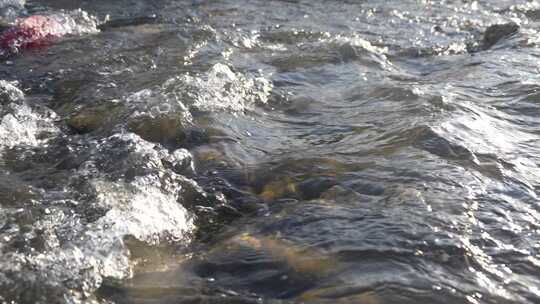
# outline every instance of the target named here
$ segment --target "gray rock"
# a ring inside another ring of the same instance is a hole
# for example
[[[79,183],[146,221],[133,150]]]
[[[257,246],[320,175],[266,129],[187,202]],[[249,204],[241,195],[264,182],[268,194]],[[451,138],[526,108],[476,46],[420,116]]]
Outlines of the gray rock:
[[[513,22],[502,24],[495,24],[488,27],[484,33],[482,43],[482,47],[485,51],[490,48],[496,44],[501,40],[515,34],[519,31],[519,25]]]

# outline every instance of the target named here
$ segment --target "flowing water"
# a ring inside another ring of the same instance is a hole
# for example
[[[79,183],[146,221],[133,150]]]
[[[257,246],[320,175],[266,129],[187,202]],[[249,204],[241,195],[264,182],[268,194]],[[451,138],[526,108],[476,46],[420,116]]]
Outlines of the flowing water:
[[[0,68],[0,303],[540,303],[540,18],[540,4],[536,1],[476,1],[286,0],[146,1],[142,0],[44,1],[27,1],[25,15],[46,14],[63,21],[62,36],[43,46],[2,58]]]

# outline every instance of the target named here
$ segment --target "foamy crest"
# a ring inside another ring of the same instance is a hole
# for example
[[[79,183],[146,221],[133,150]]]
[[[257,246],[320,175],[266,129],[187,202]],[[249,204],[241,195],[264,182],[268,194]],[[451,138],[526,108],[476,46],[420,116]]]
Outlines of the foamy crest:
[[[185,186],[192,187],[194,182],[167,169],[162,161],[182,161],[191,156],[184,150],[169,153],[131,133],[115,135],[97,143],[98,149],[75,172],[72,183],[56,196],[71,197],[75,194],[79,199],[56,199],[45,196],[34,204],[39,212],[30,230],[25,232],[20,223],[15,220],[28,211],[14,208],[4,208],[0,220],[2,226],[11,227],[0,232],[3,241],[0,245],[0,251],[3,257],[0,263],[0,288],[11,291],[5,295],[10,299],[25,299],[25,287],[37,290],[29,300],[38,303],[48,303],[62,298],[71,303],[87,303],[96,301],[94,291],[101,285],[104,278],[121,279],[129,278],[133,273],[129,250],[125,241],[126,237],[131,237],[152,246],[165,242],[187,242],[194,227],[192,215],[180,204]],[[21,237],[26,245],[22,251],[12,248]],[[119,167],[116,157],[125,161]],[[105,156],[113,161],[104,161]]]
[[[86,11],[79,9],[76,10],[63,12],[51,15],[50,18],[54,19],[61,26],[56,29],[59,32],[57,32],[60,36],[65,35],[73,35],[90,34],[99,32],[98,27],[98,21],[96,17],[89,14]]]
[[[12,147],[20,144],[35,146],[48,138],[45,134],[55,133],[59,132],[53,122],[56,117],[55,113],[47,109],[41,109],[40,113],[24,101],[24,95],[22,91],[16,87],[16,83],[0,80],[0,140],[0,147]]]
[[[266,103],[272,90],[272,83],[262,76],[247,76],[233,71],[226,65],[217,62],[205,75],[193,76],[185,75],[171,79],[164,84],[165,88],[170,88],[178,93],[187,104],[199,110],[208,111],[212,111],[227,110],[235,112],[241,112],[247,110],[257,103]]]

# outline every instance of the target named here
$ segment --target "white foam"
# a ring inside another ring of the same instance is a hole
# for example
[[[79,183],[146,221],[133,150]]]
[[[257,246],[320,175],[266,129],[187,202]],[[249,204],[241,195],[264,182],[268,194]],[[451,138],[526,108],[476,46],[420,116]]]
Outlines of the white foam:
[[[193,218],[181,204],[184,187],[193,187],[196,183],[165,168],[162,163],[162,159],[181,161],[181,157],[192,158],[187,150],[169,153],[131,133],[113,135],[99,144],[95,158],[91,157],[73,173],[74,178],[85,180],[84,186],[69,185],[63,190],[68,197],[73,193],[88,198],[78,201],[61,199],[49,201],[45,198],[34,202],[43,212],[32,225],[32,231],[23,232],[17,223],[10,224],[14,229],[0,233],[3,241],[0,245],[2,256],[0,263],[0,287],[17,289],[16,293],[25,292],[19,286],[35,286],[43,290],[49,290],[53,298],[61,294],[68,303],[88,303],[93,301],[95,290],[101,285],[104,278],[125,279],[133,276],[133,267],[125,240],[129,236],[149,245],[156,245],[164,242],[187,243],[194,228]],[[14,250],[4,246],[12,239],[21,237],[28,240],[38,237],[44,243],[41,249]],[[132,178],[110,180],[115,169],[122,172],[130,169],[143,169],[141,174]],[[2,222],[7,221],[26,210],[4,208]],[[128,160],[119,166],[116,162],[104,163],[103,157],[118,157]],[[88,209],[105,211],[94,220],[86,214]],[[47,294],[40,291],[37,295],[48,301]],[[89,167],[101,168],[89,171]]]
[[[184,97],[185,103],[197,109],[205,111],[213,111],[226,110],[234,112],[241,112],[249,109],[257,103],[267,103],[269,97],[273,87],[270,81],[261,76],[247,76],[241,73],[234,72],[225,64],[217,63],[204,75],[193,76],[185,75],[171,79],[165,83],[164,87],[170,87]]]
[[[0,112],[3,116],[0,119],[0,148],[8,148],[23,144],[26,145],[36,146],[46,140],[47,138],[40,139],[40,135],[47,133],[57,133],[58,129],[54,124],[53,120],[56,116],[54,112],[45,109],[46,115],[38,113],[24,101],[24,93],[16,87],[15,84],[0,80],[0,96],[5,105],[1,108]]]

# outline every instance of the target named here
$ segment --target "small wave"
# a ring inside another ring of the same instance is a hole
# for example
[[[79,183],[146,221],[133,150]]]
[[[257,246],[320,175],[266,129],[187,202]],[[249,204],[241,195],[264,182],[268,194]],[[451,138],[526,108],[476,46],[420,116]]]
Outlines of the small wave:
[[[124,240],[128,236],[150,245],[156,245],[162,242],[173,242],[181,244],[189,239],[193,228],[193,218],[180,202],[184,192],[193,190],[194,182],[178,174],[176,165],[190,160],[190,154],[185,150],[169,153],[133,134],[117,134],[96,143],[98,148],[70,149],[85,160],[78,166],[67,185],[59,188],[56,195],[45,195],[33,202],[29,210],[14,208],[4,208],[7,217],[2,217],[2,227],[10,227],[1,231],[3,241],[0,248],[3,258],[1,262],[0,285],[11,292],[4,295],[11,299],[27,300],[33,302],[44,302],[57,301],[62,297],[73,303],[93,301],[93,292],[101,285],[104,278],[121,279],[130,277],[133,273],[133,267],[129,252]],[[32,222],[31,229],[27,231],[20,219],[25,217]],[[38,290],[29,299],[25,298],[26,287]]]
[[[39,113],[38,109],[27,104],[24,99],[24,93],[16,87],[16,83],[0,80],[0,96],[2,105],[0,109],[0,114],[2,117],[0,121],[0,147],[12,147],[18,145],[27,145],[36,146],[47,138],[47,134],[53,134],[58,132],[58,128],[53,124],[56,117],[55,113],[45,108],[41,109],[43,113]]]
[[[221,111],[226,110],[239,113],[251,109],[254,104],[259,103],[266,104],[272,90],[272,85],[270,81],[261,76],[252,76],[233,71],[225,64],[217,63],[211,67],[209,71],[204,75],[195,76],[185,75],[173,78],[167,81],[164,85],[165,90],[171,90],[177,93],[182,101],[186,104],[195,109],[203,111]]]
[[[388,48],[376,46],[357,35],[346,36],[342,35],[331,35],[329,34],[314,41],[300,43],[294,48],[298,51],[290,55],[291,54],[276,56],[271,60],[270,64],[284,71],[291,71],[306,68],[319,67],[328,64],[340,64],[352,62],[357,62],[366,67],[373,67],[385,70],[393,69],[393,65],[387,57]],[[278,50],[278,55],[285,52]],[[291,50],[285,49],[287,53]]]

